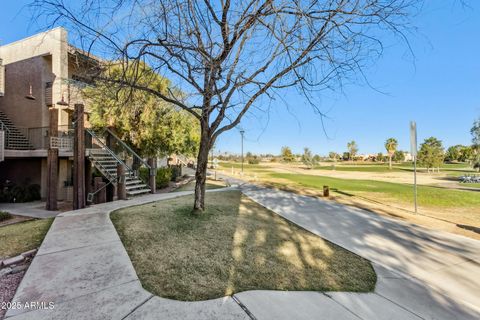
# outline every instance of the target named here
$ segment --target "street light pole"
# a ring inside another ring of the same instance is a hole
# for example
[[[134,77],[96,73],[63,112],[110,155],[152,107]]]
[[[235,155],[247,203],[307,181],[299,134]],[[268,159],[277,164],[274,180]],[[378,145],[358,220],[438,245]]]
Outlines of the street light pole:
[[[417,157],[415,154],[414,159],[414,201],[415,213],[418,213],[417,204],[417,170],[416,166],[417,162]]]
[[[244,164],[243,147],[244,135],[245,131],[244,130],[240,130],[241,136],[241,171],[243,176],[244,168]]]
[[[417,170],[416,166],[417,162],[417,131],[416,122],[411,120],[410,125],[410,135],[411,153],[412,157],[413,155],[414,165],[414,205],[415,213],[418,213],[417,204]]]

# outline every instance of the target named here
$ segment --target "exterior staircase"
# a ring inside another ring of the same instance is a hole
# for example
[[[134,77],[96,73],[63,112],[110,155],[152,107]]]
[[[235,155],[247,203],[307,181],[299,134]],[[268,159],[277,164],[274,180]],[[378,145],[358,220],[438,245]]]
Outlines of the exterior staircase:
[[[117,164],[124,164],[121,160],[114,156],[110,150],[102,149],[89,149],[89,159],[98,170],[110,181],[116,183],[117,175]],[[131,171],[127,169],[126,180],[126,186],[127,196],[133,196],[148,193],[150,192],[150,188],[141,180],[133,175]]]
[[[148,185],[138,177],[138,175],[118,156],[97,137],[93,131],[87,130],[87,131],[95,141],[95,144],[99,147],[87,149],[87,154],[89,159],[98,171],[111,183],[116,184],[117,182],[117,168],[118,164],[123,164],[126,169],[126,178],[125,180],[127,197],[130,197],[148,193],[151,191]]]
[[[34,149],[27,138],[24,136],[12,122],[4,112],[0,111],[0,130],[5,131],[5,149],[20,150],[30,150]]]

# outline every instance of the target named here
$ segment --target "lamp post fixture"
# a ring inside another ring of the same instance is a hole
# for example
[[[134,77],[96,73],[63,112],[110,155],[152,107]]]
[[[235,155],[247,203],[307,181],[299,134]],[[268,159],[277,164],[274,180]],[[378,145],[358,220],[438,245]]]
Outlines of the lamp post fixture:
[[[29,86],[29,92],[25,97],[26,99],[31,100],[36,100],[35,96],[33,96],[32,87],[31,83]]]
[[[244,168],[244,162],[243,149],[243,145],[244,135],[245,131],[244,130],[240,130],[241,138],[241,171],[243,176]]]

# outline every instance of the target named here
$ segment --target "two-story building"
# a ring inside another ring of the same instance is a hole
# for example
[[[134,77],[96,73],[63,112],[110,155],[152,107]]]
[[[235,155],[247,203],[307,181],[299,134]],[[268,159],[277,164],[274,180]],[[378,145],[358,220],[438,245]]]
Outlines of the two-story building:
[[[68,138],[71,137],[73,105],[82,101],[80,90],[83,85],[85,72],[96,65],[96,61],[88,57],[80,50],[69,44],[66,29],[57,28],[0,47],[0,128],[4,133],[3,160],[0,164],[0,188],[7,180],[17,185],[40,184],[42,198],[46,197],[47,173],[47,151],[50,141],[48,137],[49,119],[49,108],[58,108],[58,135],[64,143],[59,149],[58,178],[58,200],[71,200],[72,170],[72,152]]]

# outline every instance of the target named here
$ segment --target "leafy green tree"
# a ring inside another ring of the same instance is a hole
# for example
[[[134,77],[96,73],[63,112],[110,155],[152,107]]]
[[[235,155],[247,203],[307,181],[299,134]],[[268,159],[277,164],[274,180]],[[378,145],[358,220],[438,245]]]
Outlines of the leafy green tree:
[[[473,145],[480,145],[480,118],[475,121],[474,122],[470,132],[472,136],[472,141]]]
[[[393,158],[392,156],[393,161],[400,162],[404,161],[405,159],[405,153],[403,151],[397,150],[394,153]]]
[[[316,163],[318,164],[321,160],[321,156],[317,154],[315,154],[313,158]]]
[[[251,152],[249,156],[247,154],[247,160],[248,164],[252,164],[255,165],[260,163],[260,157],[256,156],[258,155],[253,155]]]
[[[346,161],[350,159],[351,155],[349,152],[343,152],[342,159],[342,160]]]
[[[349,160],[354,159],[358,151],[358,146],[354,140],[351,141],[347,143],[347,147],[349,155]]]
[[[125,141],[143,156],[155,157],[175,153],[180,153],[191,156],[195,155],[198,151],[200,136],[199,122],[189,113],[145,91],[132,89],[121,85],[109,84],[100,81],[93,86],[84,89],[84,94],[89,103],[91,125],[95,128],[111,127],[121,139]],[[167,79],[163,78],[144,65],[145,72],[141,73],[145,77],[144,82],[155,90],[166,92],[170,88],[170,83]],[[119,65],[110,68],[109,72],[114,77],[120,77],[123,71]]]
[[[281,148],[281,157],[284,162],[293,162],[295,158],[291,150],[288,146],[285,146]]]
[[[328,155],[331,160],[335,161],[341,158],[341,156],[337,153],[333,151],[329,152],[329,155]]]
[[[429,173],[430,169],[437,168],[439,169],[444,160],[444,151],[443,146],[441,141],[434,137],[431,137],[424,140],[420,147],[418,154],[418,159],[421,164],[427,167]]]
[[[376,161],[381,162],[385,161],[384,160],[384,156],[382,152],[379,152],[378,154],[377,152]]]
[[[460,156],[458,160],[461,162],[468,162],[466,161],[472,162],[472,161],[474,157],[474,148],[471,146],[463,146],[460,151]]]
[[[385,144],[385,148],[387,151],[389,158],[389,168],[392,169],[392,157],[393,157],[398,146],[398,141],[394,138],[390,138],[386,140]]]
[[[312,154],[312,153],[309,148],[306,147],[305,146],[303,155],[301,157],[303,164],[304,164],[309,168],[313,168],[317,163],[317,162]]]
[[[445,154],[445,160],[448,161],[460,161],[460,160],[462,156],[462,150],[466,147],[462,145],[456,145],[454,146],[450,146],[447,150]]]
[[[480,117],[478,120],[474,121],[474,123],[471,129],[472,141],[473,145],[472,146],[472,163],[473,167],[479,171],[480,171]]]
[[[420,7],[421,1],[405,0],[319,1],[275,1],[253,0],[245,1],[111,0],[86,0],[76,1],[54,0],[31,0],[36,20],[65,27],[81,40],[87,52],[98,52],[117,61],[127,61],[129,68],[136,69],[142,61],[148,61],[152,68],[171,78],[176,88],[180,88],[187,94],[183,96],[154,89],[139,82],[137,78],[121,80],[124,85],[152,93],[192,114],[200,122],[201,135],[196,172],[196,181],[193,212],[198,213],[205,211],[205,192],[209,150],[221,134],[238,126],[244,116],[268,111],[266,102],[273,96],[281,95],[295,88],[311,102],[312,91],[340,87],[344,80],[356,78],[356,74],[364,74],[368,66],[381,56],[382,42],[389,35],[398,35],[404,38],[414,14]],[[105,75],[104,82],[117,82]]]

